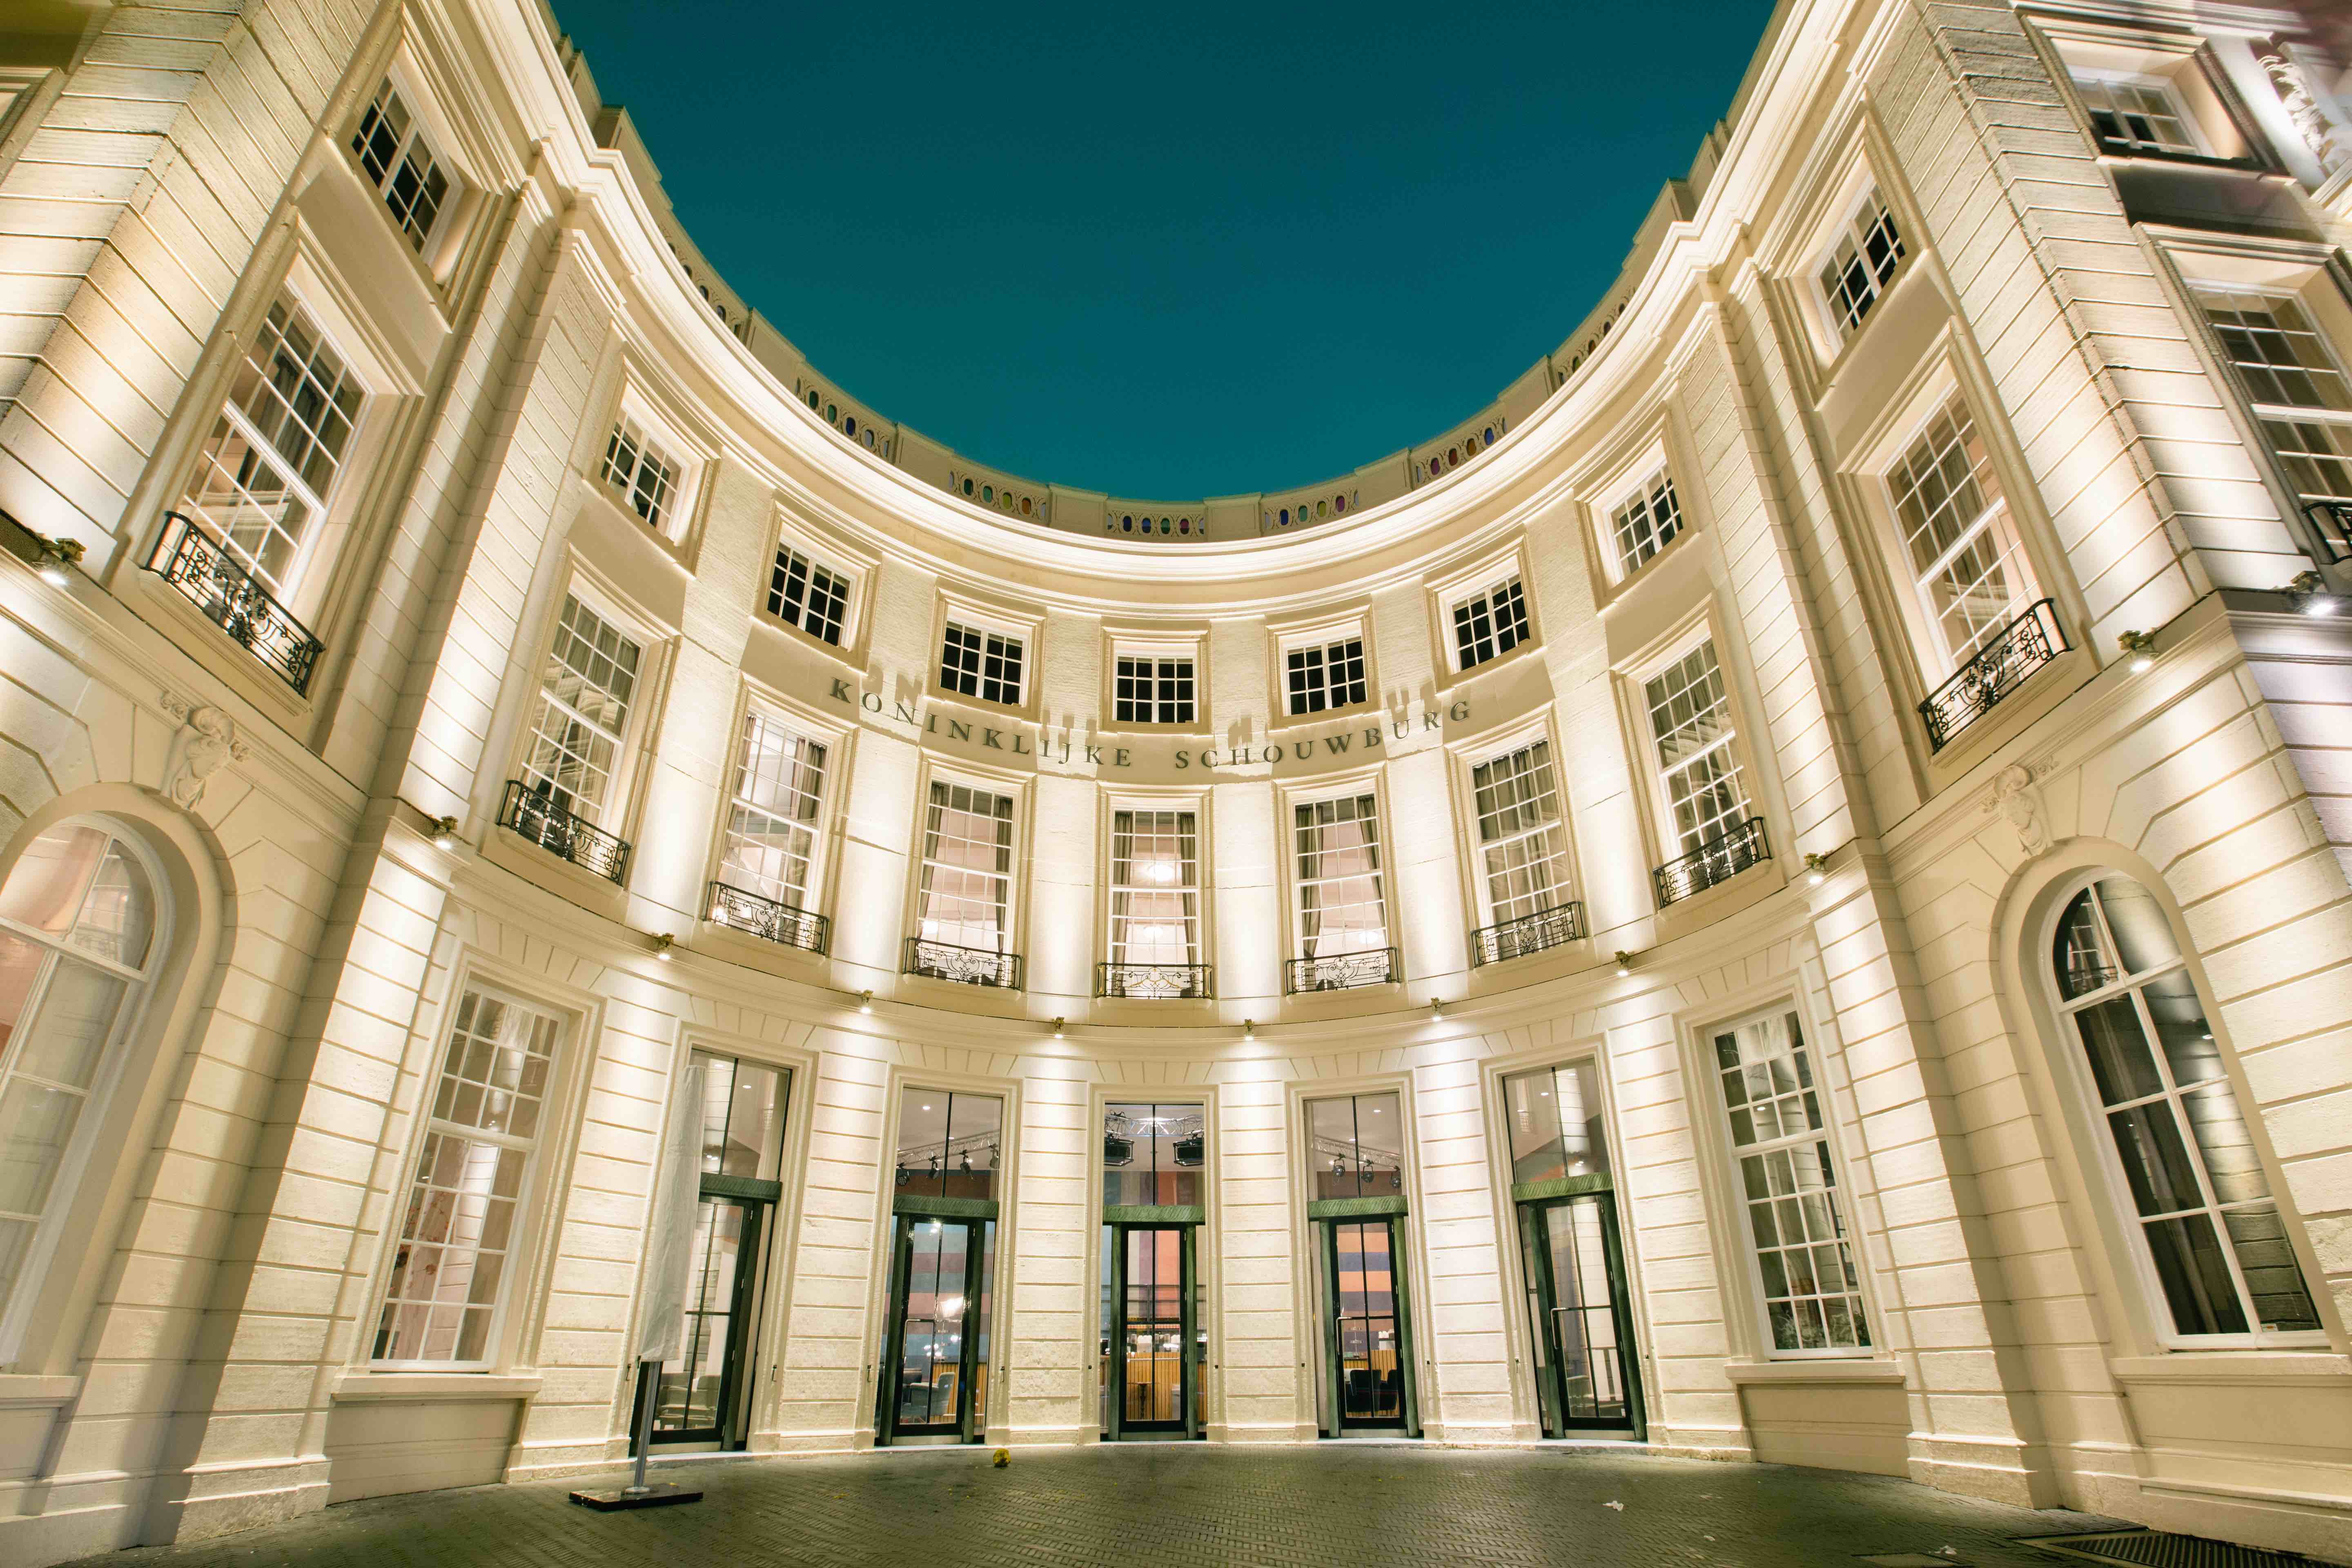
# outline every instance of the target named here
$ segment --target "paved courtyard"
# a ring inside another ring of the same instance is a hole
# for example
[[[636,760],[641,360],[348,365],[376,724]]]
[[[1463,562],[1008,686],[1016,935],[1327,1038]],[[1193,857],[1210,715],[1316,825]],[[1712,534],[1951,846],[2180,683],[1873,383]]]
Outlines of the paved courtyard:
[[[1863,1556],[1909,1552],[1983,1568],[2057,1568],[2064,1561],[2011,1542],[2014,1537],[2092,1530],[2108,1522],[2068,1512],[2035,1512],[1948,1496],[1895,1479],[1782,1467],[1711,1464],[1580,1448],[1482,1452],[1353,1444],[1272,1449],[1159,1445],[1020,1452],[1000,1471],[983,1449],[925,1450],[816,1458],[716,1461],[659,1467],[659,1477],[706,1488],[701,1504],[604,1515],[568,1504],[569,1481],[420,1494],[340,1505],[291,1523],[192,1545],[139,1550],[85,1560],[125,1568],[377,1568],[488,1563],[506,1568],[717,1568],[723,1565],[1350,1564],[1622,1564],[1650,1568],[1853,1568]]]

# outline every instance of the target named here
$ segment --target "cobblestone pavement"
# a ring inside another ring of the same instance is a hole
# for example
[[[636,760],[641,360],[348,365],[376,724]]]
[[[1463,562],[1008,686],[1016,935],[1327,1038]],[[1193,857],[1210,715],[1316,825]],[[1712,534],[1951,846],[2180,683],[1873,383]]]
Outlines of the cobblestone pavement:
[[[656,1478],[705,1487],[701,1503],[604,1515],[567,1503],[576,1480],[418,1494],[342,1504],[287,1524],[186,1546],[138,1549],[84,1561],[123,1568],[404,1568],[487,1563],[505,1568],[718,1568],[721,1565],[845,1565],[1349,1564],[1623,1564],[1633,1568],[1853,1568],[1867,1555],[1911,1553],[1980,1568],[2061,1568],[2063,1561],[2011,1542],[2013,1538],[2115,1526],[2084,1514],[2029,1511],[1943,1494],[1899,1479],[1764,1465],[1729,1465],[1587,1449],[1482,1451],[1351,1444],[1276,1448],[1158,1445],[1017,1451],[1007,1469],[991,1468],[987,1449],[919,1450],[812,1458],[715,1461],[658,1466]]]

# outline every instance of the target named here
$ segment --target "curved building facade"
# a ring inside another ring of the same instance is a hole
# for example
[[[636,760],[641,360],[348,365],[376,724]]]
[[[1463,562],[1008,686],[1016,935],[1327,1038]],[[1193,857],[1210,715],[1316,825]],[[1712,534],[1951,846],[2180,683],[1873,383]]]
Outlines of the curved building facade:
[[[714,277],[674,219],[646,153],[544,10],[517,0],[258,0],[210,11],[35,4],[0,82],[0,1555],[18,1563],[240,1529],[352,1497],[613,1468],[647,1401],[658,1451],[783,1455],[903,1444],[1307,1443],[1370,1432],[1466,1446],[1612,1438],[1665,1454],[1824,1465],[2322,1555],[2352,1556],[2352,637],[2336,595],[2352,592],[2352,53],[2337,10],[1784,0],[1728,115],[1643,226],[1619,282],[1570,339],[1455,431],[1318,486],[1178,503],[1081,492],[985,468],[855,402]]]

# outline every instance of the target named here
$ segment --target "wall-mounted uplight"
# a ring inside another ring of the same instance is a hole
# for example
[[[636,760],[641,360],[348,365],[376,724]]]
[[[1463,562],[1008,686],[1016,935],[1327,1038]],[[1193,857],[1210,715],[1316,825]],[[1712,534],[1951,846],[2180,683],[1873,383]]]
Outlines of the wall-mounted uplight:
[[[453,816],[445,816],[431,819],[431,841],[436,847],[446,852],[455,850],[458,845],[458,819]]]
[[[2153,652],[2157,640],[2153,634],[2128,629],[2120,633],[2117,639],[2119,647],[2129,657],[2127,668],[2133,675],[2144,674],[2153,668]]]
[[[1066,1039],[1066,1022],[1064,1018],[1058,1016],[1054,1021],[1053,1037],[1056,1041]]]
[[[37,574],[52,587],[64,588],[71,585],[72,569],[84,556],[84,545],[78,540],[51,538],[36,534],[39,549],[36,569]]]
[[[1254,1020],[1245,1019],[1243,1033],[1243,1037],[1245,1042],[1255,1041],[1255,1026]]]
[[[2342,608],[2340,600],[2327,589],[2320,574],[2315,570],[2306,570],[2299,574],[2282,591],[2291,607],[2303,615],[2318,617],[2332,616]]]
[[[1433,998],[1430,1005],[1431,1016],[1433,1020],[1443,1020],[1445,1016],[1444,1000]]]
[[[1829,863],[1827,855],[1809,852],[1804,857],[1804,866],[1808,886],[1820,887],[1824,883]]]
[[[1635,952],[1625,950],[1617,950],[1615,953],[1616,972],[1617,976],[1623,977],[1631,974],[1637,956]]]
[[[873,994],[871,990],[861,991],[859,1001],[859,1010],[861,1014],[870,1015],[872,1011]]]
[[[651,947],[656,957],[663,962],[669,962],[676,941],[674,934],[667,932],[655,933],[651,938]]]

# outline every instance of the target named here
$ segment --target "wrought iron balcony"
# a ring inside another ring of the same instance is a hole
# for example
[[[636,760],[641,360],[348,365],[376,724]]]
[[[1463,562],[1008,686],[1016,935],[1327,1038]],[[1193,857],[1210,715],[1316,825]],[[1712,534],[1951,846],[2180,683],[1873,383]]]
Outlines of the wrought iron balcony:
[[[721,881],[709,884],[709,917],[713,922],[763,938],[770,942],[819,954],[827,952],[830,925],[826,917],[751,893]]]
[[[1096,994],[1099,997],[1150,1000],[1204,999],[1213,996],[1211,966],[1194,964],[1128,963],[1098,963]]]
[[[2305,503],[2304,510],[2323,548],[2328,552],[2330,563],[2338,563],[2352,560],[2352,500],[2316,500]]]
[[[1399,949],[1388,948],[1286,961],[1285,982],[1286,994],[1334,991],[1392,983],[1400,979],[1401,956]]]
[[[2046,598],[2036,603],[2000,629],[1963,668],[1919,705],[1932,750],[1941,750],[1961,731],[2011,693],[2035,671],[2071,647],[2055,616],[2053,602]]]
[[[549,796],[517,780],[509,781],[497,822],[570,862],[618,884],[624,880],[631,848],[628,842],[593,826]]]
[[[966,947],[921,938],[907,938],[902,971],[911,974],[957,983],[1018,990],[1023,988],[1023,962],[1021,954]]]
[[[295,617],[245,566],[182,513],[171,512],[147,565],[299,694],[306,694],[322,648],[320,639]]]
[[[1758,816],[1702,843],[1699,847],[1653,870],[1656,902],[1661,908],[1728,879],[1738,873],[1771,858],[1766,837],[1764,819]]]
[[[1586,935],[1580,902],[1573,900],[1475,931],[1472,934],[1472,960],[1475,967],[1506,961],[1579,940]]]

